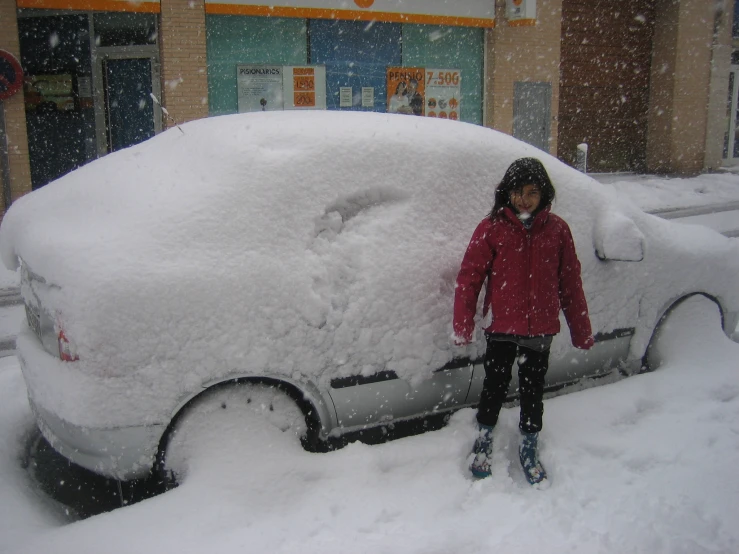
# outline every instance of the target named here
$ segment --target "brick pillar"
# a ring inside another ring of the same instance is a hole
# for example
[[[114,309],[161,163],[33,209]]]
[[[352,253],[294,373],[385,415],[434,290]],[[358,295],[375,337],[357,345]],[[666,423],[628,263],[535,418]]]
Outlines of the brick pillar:
[[[9,164],[11,200],[12,201],[32,190],[24,100],[22,90],[10,98],[0,102],[4,111]],[[0,48],[11,53],[20,61],[20,51],[17,21],[17,13],[15,0],[0,0]],[[2,194],[0,194],[0,207],[3,214],[7,208],[4,204]],[[0,171],[0,185],[4,186],[3,180],[3,171]],[[0,158],[0,164],[5,162]]]
[[[647,167],[649,171],[680,174],[695,174],[704,169],[706,158],[709,94],[710,90],[713,36],[716,13],[716,2],[712,0],[655,0],[655,27],[651,73],[648,124],[647,155]]]
[[[163,104],[176,123],[180,123],[208,116],[208,95],[206,45],[204,0],[161,0],[161,17],[160,32]],[[167,128],[175,124],[171,119],[165,117],[162,124]]]
[[[505,2],[496,2],[496,26],[489,34],[486,42],[488,70],[485,76],[486,90],[486,120],[485,125],[509,134],[513,133],[513,99],[514,85],[515,81],[548,82],[552,87],[550,137],[549,153],[556,155],[557,143],[559,105],[561,20],[562,14],[562,0],[538,0],[537,5],[537,17],[536,26],[510,27],[505,17]]]

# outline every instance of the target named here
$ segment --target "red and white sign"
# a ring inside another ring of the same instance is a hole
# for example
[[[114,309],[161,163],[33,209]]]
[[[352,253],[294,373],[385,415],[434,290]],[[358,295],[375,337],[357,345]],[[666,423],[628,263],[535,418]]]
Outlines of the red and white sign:
[[[506,17],[510,25],[534,25],[536,20],[536,0],[507,0],[506,5]]]
[[[4,50],[0,50],[0,101],[9,98],[23,87],[23,70],[17,58],[12,54]]]

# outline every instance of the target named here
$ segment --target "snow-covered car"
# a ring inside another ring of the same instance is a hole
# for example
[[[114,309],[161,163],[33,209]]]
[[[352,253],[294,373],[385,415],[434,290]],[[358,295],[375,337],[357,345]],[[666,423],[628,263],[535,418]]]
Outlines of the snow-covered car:
[[[306,447],[320,449],[328,439],[405,419],[448,412],[477,403],[483,380],[481,330],[472,346],[454,347],[451,326],[455,278],[472,232],[491,207],[495,187],[512,160],[534,155],[544,162],[558,193],[553,209],[569,223],[576,241],[596,344],[589,352],[572,349],[566,330],[555,339],[546,386],[554,388],[615,371],[636,372],[648,362],[663,316],[682,299],[700,293],[720,306],[725,329],[734,330],[739,309],[739,251],[736,242],[707,229],[678,225],[644,213],[614,191],[534,148],[496,131],[459,122],[381,114],[321,112],[283,113],[271,112],[208,118],[173,128],[139,145],[105,156],[16,201],[1,224],[0,249],[6,267],[20,267],[28,324],[18,335],[17,348],[37,424],[52,446],[74,463],[119,480],[141,477],[156,469],[177,477],[186,471],[189,448],[205,435],[230,432],[215,412],[235,411],[237,422],[266,421],[302,436]]]

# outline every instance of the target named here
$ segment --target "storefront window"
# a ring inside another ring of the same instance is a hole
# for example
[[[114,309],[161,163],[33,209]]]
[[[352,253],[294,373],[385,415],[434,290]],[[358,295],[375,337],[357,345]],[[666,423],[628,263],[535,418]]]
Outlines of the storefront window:
[[[325,67],[326,110],[338,110],[410,113],[434,117],[446,117],[482,125],[484,30],[475,28],[357,21],[210,15],[206,17],[207,29],[209,104],[211,115],[238,112],[237,66],[264,65],[277,72],[282,67],[312,65]],[[390,104],[393,96],[403,96],[398,87],[406,90],[407,111]],[[421,99],[411,107],[409,90],[415,86],[412,97]]]
[[[371,23],[359,21],[310,20],[310,43],[311,63],[325,65],[327,77],[327,109],[386,112],[386,67],[401,65],[401,24]]]
[[[95,156],[95,135],[93,107],[90,95],[91,57],[88,18],[86,14],[68,15],[43,15],[18,18],[22,65],[25,73],[24,94],[32,183],[34,190],[84,164]]]
[[[209,115],[218,115],[236,113],[238,108],[237,89],[237,65],[242,64],[292,65],[305,65],[308,57],[306,32],[307,28],[305,19],[219,15],[206,15],[206,25]]]
[[[96,47],[149,45],[157,44],[157,37],[156,18],[155,14],[134,13],[100,12],[93,15]]]
[[[20,10],[18,22],[22,65],[25,73],[24,92],[32,186],[36,189],[103,154],[138,143],[153,135],[160,127],[151,97],[158,83],[157,62],[157,16],[149,13],[81,13],[62,15],[45,10]],[[91,27],[95,38],[90,37]]]
[[[460,81],[460,120],[469,123],[482,124],[483,80],[483,58],[484,30],[477,28],[403,24],[403,66],[443,69],[458,73]]]

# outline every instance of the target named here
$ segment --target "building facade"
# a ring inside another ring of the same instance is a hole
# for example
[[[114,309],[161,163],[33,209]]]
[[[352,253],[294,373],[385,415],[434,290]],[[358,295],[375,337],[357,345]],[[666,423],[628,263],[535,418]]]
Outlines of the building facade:
[[[0,101],[0,160],[4,207],[18,197],[98,157],[139,142],[171,126],[198,118],[253,110],[318,109],[406,113],[410,116],[443,117],[490,127],[509,133],[574,165],[578,144],[588,144],[590,171],[645,171],[690,175],[739,159],[737,92],[739,57],[732,55],[734,3],[729,0],[461,0],[455,3],[429,0],[191,0],[0,0],[0,50],[19,60],[24,76],[23,90]]]

